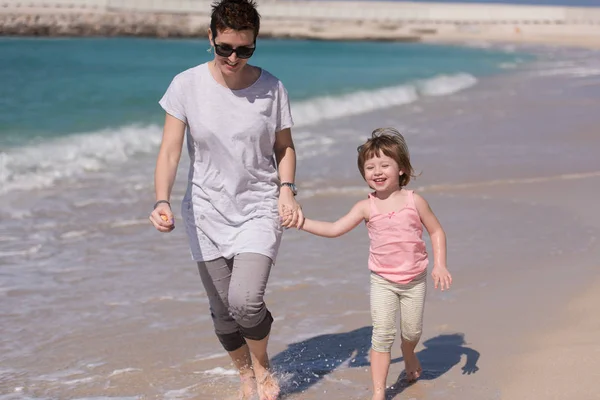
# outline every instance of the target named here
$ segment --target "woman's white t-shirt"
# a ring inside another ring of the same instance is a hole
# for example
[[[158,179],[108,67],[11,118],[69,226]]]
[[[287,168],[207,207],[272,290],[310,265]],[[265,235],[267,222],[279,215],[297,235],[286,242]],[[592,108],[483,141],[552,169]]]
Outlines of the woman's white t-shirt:
[[[255,84],[241,90],[230,90],[215,81],[206,63],[177,74],[159,103],[167,113],[187,124],[186,135],[190,164],[187,190],[182,203],[182,214],[190,244],[192,259],[198,261],[209,261],[220,257],[229,258],[245,251],[266,255],[275,261],[282,233],[278,212],[279,179],[273,149],[277,132],[293,126],[287,92],[281,81],[263,69]]]

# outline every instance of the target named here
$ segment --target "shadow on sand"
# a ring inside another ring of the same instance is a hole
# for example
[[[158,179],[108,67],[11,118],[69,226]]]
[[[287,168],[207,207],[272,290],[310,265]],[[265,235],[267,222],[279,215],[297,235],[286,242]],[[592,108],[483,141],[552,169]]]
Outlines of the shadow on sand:
[[[350,332],[320,335],[297,343],[290,344],[287,349],[273,357],[271,361],[274,368],[282,377],[282,399],[289,395],[302,392],[319,382],[326,375],[330,373],[340,366],[345,368],[364,367],[369,365],[368,355],[370,350],[371,326],[359,328]],[[479,356],[479,352],[465,346],[464,334],[457,333],[438,335],[423,342],[424,349],[420,350],[417,354],[423,368],[422,380],[435,380],[460,362],[462,356],[466,355],[466,362],[462,369],[464,374],[472,374],[478,370],[477,363]],[[404,381],[404,372],[402,372],[394,384],[386,390],[386,399],[392,399],[403,391],[408,386]],[[392,359],[392,363],[403,361],[402,357]]]

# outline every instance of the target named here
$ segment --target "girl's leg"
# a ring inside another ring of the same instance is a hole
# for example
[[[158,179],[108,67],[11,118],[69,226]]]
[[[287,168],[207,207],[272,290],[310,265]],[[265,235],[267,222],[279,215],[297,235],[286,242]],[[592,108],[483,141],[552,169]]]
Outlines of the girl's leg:
[[[278,383],[271,373],[267,349],[268,340],[273,319],[265,304],[263,299],[273,260],[263,255],[254,253],[241,253],[234,257],[234,261],[229,293],[229,305],[231,314],[239,326],[242,334],[248,346],[256,379],[260,400],[276,400],[280,391]]]
[[[199,272],[208,297],[211,314],[217,337],[229,355],[234,365],[240,373],[241,382],[240,393],[240,399],[250,399],[255,392],[254,373],[252,369],[249,348],[240,332],[237,324],[230,314],[228,300],[233,261],[220,258],[219,259],[198,263]]]
[[[385,395],[386,383],[391,361],[391,352],[381,352],[371,349],[370,352],[370,360],[373,389],[373,393],[372,400],[385,400]]]
[[[405,365],[406,379],[409,382],[414,382],[420,377],[422,372],[422,368],[417,356],[414,351],[419,340],[413,341],[409,341],[403,338],[402,337],[401,348]]]
[[[378,275],[371,273],[370,297],[372,321],[373,327],[371,357],[371,371],[373,386],[373,400],[385,400],[385,394],[386,384],[390,363],[390,354],[397,330],[396,326],[397,316],[399,308],[399,300],[398,296],[394,291],[393,284]]]
[[[422,332],[424,307],[426,292],[426,274],[407,285],[406,289],[403,289],[400,299],[402,341],[401,346],[407,379],[410,382],[417,380],[421,376],[422,368],[414,350],[420,339]]]

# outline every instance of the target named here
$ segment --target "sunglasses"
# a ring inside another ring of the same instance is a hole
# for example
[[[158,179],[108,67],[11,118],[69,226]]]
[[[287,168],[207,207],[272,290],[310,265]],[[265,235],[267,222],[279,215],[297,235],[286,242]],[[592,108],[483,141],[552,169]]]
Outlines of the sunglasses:
[[[242,46],[235,48],[227,44],[215,44],[215,53],[222,57],[228,57],[235,53],[236,53],[237,57],[241,59],[247,59],[251,57],[256,49],[254,45],[253,47],[247,46]]]

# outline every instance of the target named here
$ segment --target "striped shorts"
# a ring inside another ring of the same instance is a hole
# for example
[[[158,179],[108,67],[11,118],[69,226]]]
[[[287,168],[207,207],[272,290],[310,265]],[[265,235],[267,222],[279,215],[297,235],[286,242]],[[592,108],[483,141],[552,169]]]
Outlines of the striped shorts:
[[[371,313],[373,329],[372,338],[372,349],[378,352],[390,352],[396,336],[397,328],[397,316],[400,311],[401,322],[400,324],[402,339],[406,341],[415,342],[419,340],[422,332],[424,304],[425,303],[427,270],[407,284],[400,284],[389,281],[374,273],[371,273],[370,282],[370,291]]]

